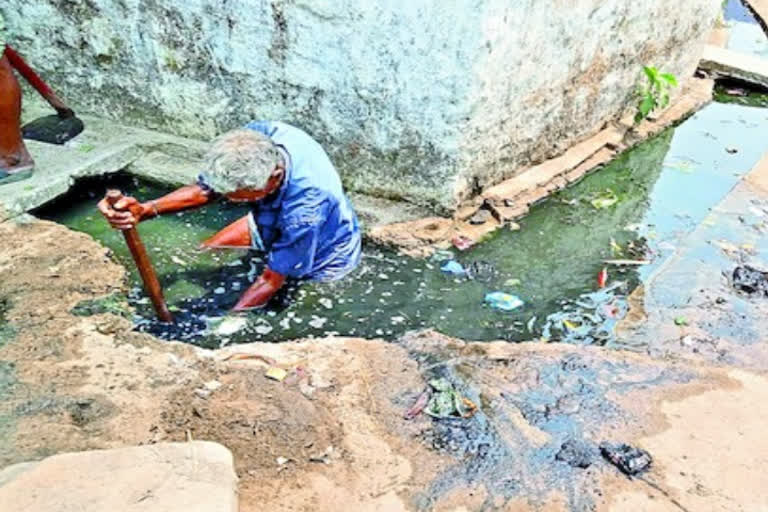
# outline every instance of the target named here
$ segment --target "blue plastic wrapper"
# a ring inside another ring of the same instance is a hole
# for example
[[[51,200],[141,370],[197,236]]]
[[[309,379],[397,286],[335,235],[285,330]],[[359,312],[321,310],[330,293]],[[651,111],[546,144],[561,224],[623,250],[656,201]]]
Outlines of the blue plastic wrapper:
[[[443,273],[449,274],[455,276],[463,276],[467,275],[467,272],[461,264],[454,260],[450,260],[443,263],[440,268]]]
[[[485,302],[495,309],[506,311],[512,311],[524,305],[524,302],[517,296],[502,292],[492,292],[485,295]]]

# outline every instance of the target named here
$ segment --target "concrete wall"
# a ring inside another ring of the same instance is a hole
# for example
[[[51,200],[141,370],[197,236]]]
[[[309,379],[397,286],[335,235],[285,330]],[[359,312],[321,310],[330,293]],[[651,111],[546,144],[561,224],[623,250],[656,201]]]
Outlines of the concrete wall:
[[[0,7],[9,27],[11,42],[80,110],[191,136],[207,138],[254,118],[281,119],[303,127],[327,146],[350,188],[384,197],[399,198],[449,209],[463,196],[509,176],[517,167],[555,155],[618,116],[629,105],[643,64],[652,64],[685,77],[693,73],[702,43],[718,12],[720,0],[686,0],[685,5],[665,0],[391,0],[380,2],[346,0],[5,0]]]

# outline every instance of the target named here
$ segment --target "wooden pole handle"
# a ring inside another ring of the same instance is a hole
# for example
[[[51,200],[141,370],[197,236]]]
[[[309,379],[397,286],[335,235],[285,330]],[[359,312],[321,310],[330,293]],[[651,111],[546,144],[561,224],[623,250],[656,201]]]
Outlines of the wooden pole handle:
[[[135,262],[144,284],[145,290],[149,296],[151,301],[158,316],[162,321],[169,323],[173,323],[173,318],[167,307],[163,294],[162,289],[144,245],[140,238],[136,228],[132,228],[128,230],[123,230],[124,237]],[[108,204],[113,207],[120,200],[125,197],[120,190],[111,189],[107,191],[106,197]]]

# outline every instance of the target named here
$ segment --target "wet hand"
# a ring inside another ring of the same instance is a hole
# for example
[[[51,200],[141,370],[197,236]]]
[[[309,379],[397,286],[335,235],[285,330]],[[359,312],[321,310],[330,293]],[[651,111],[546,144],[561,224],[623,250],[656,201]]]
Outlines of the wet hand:
[[[133,197],[124,197],[115,203],[114,206],[109,204],[108,200],[105,198],[98,203],[98,209],[114,229],[125,230],[134,228],[146,215],[146,208]]]
[[[263,308],[280,288],[281,288],[285,281],[285,276],[266,268],[262,274],[257,280],[241,297],[233,309],[233,311],[244,311]]]

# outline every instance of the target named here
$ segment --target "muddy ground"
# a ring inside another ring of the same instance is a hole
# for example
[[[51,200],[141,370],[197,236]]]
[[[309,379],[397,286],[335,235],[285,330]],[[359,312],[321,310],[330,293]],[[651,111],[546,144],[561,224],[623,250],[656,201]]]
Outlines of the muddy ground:
[[[669,353],[655,358],[630,352],[538,343],[466,343],[429,331],[411,334],[395,342],[343,338],[243,345],[212,353],[134,333],[130,321],[117,315],[73,316],[71,309],[83,300],[103,296],[124,287],[124,272],[94,240],[47,221],[0,223],[0,303],[4,304],[0,414],[0,466],[60,452],[188,439],[216,440],[233,451],[240,480],[241,510],[505,510],[690,510],[755,511],[768,502],[768,477],[760,469],[768,460],[768,443],[763,434],[768,386],[763,366],[722,367],[710,358],[677,357]],[[461,393],[480,406],[478,413],[468,420],[435,420],[423,414],[410,421],[402,417],[432,377],[447,377]],[[655,461],[643,479],[629,479],[599,456],[597,445],[604,441],[620,441],[649,450]],[[266,355],[291,368],[302,364],[309,376],[291,384],[265,379],[266,364],[258,360],[223,360],[234,352]]]

